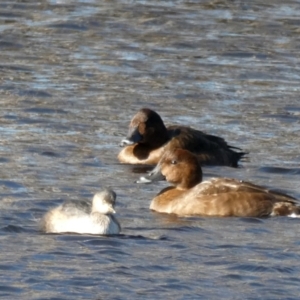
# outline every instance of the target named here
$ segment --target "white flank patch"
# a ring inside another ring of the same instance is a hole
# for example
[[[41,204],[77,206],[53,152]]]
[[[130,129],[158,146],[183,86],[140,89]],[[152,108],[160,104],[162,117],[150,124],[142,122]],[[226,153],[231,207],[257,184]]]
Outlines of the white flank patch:
[[[293,214],[288,215],[288,217],[295,218],[300,218],[300,215],[294,214],[296,213],[291,213]]]

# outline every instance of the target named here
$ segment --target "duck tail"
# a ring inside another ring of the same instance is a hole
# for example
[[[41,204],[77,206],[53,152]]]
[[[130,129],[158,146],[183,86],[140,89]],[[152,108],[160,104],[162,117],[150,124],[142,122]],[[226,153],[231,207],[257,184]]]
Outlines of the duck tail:
[[[233,150],[234,149],[231,149],[236,147],[232,147],[230,148],[231,152],[232,160],[231,158],[232,163],[231,167],[235,167],[236,168],[238,167],[238,163],[241,161],[249,161],[249,158],[246,156],[250,153],[246,152],[241,152],[243,151],[238,152]]]
[[[300,208],[299,206],[295,206],[291,211],[289,215],[287,216],[295,218],[300,218]]]
[[[300,218],[300,207],[296,205],[292,202],[279,202],[275,203],[272,211],[271,216],[287,216],[296,218]]]

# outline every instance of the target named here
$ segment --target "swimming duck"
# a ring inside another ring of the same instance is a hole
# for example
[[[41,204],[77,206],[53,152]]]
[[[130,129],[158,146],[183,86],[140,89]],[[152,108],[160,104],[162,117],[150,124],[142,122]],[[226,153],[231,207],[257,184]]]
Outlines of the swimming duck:
[[[56,233],[73,232],[77,233],[109,235],[118,234],[121,230],[120,224],[113,215],[115,212],[114,208],[116,197],[116,193],[112,190],[107,188],[95,194],[92,201],[66,201],[61,205],[51,210],[42,218],[41,227],[42,231],[49,233]]]
[[[157,164],[162,155],[165,151],[180,148],[186,149],[196,154],[201,163],[207,165],[223,165],[237,168],[239,160],[247,153],[239,151],[234,151],[240,149],[235,147],[229,146],[223,138],[205,133],[188,127],[177,125],[166,127],[158,113],[148,108],[142,108],[132,119],[129,126],[129,132],[127,138],[122,140],[120,145],[125,147],[119,153],[118,158],[121,163],[134,164],[146,164],[153,165]]]
[[[201,167],[196,155],[184,149],[174,149],[176,150],[166,152],[152,172],[147,176],[146,180],[158,180],[164,178],[173,185],[162,190],[152,201],[150,205],[150,209],[161,213],[175,214],[181,216],[199,215],[203,216],[242,217],[292,216],[299,216],[300,209],[294,197],[275,191],[269,190],[261,186],[248,182],[227,178],[212,178],[202,182],[202,174]]]

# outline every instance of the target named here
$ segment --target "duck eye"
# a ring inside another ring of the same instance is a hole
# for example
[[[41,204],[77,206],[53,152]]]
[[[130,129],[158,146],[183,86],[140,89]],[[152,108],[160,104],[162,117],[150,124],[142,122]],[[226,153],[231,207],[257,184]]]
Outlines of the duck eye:
[[[178,163],[177,162],[176,160],[172,160],[171,163],[172,164],[174,165]]]

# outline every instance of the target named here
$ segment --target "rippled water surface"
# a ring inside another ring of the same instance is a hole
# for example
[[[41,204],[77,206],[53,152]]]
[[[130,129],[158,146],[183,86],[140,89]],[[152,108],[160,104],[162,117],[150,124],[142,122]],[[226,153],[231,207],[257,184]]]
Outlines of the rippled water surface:
[[[126,134],[130,118],[142,107],[149,107],[159,112],[167,124],[185,124],[223,137],[231,144],[250,152],[249,159],[238,169],[223,167],[204,168],[205,176],[230,176],[273,187],[300,198],[300,156],[299,152],[300,120],[299,82],[300,78],[300,1],[123,1],[69,0],[19,1],[0,1],[0,124],[1,128],[0,149],[1,176],[0,181],[0,268],[1,272],[0,291],[1,298],[15,299],[300,299],[300,256],[299,219],[281,218],[258,219],[222,218],[179,218],[149,212],[149,204],[154,195],[167,184],[162,182],[155,185],[135,185],[139,170],[117,163],[118,143]],[[67,199],[90,198],[95,191],[104,186],[112,186],[117,193],[117,216],[122,225],[122,236],[108,237],[71,234],[63,235],[41,234],[38,229],[38,221],[47,210]]]

